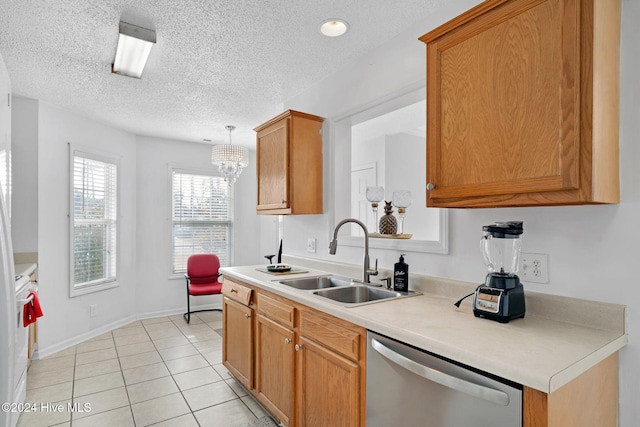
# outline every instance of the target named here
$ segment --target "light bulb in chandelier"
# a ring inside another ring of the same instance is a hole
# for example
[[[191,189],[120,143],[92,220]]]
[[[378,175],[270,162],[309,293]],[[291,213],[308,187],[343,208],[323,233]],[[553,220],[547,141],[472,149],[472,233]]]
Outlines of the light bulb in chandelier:
[[[217,165],[220,173],[225,179],[226,182],[231,183],[235,182],[242,172],[242,169],[248,166],[249,153],[247,148],[239,145],[232,145],[231,138],[231,133],[236,127],[229,125],[225,127],[229,132],[229,145],[217,145],[212,148],[212,156],[211,160],[213,165]]]

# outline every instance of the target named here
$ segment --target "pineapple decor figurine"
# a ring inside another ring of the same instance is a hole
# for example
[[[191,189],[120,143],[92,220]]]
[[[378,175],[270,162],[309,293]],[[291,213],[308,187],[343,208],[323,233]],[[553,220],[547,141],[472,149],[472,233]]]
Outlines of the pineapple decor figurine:
[[[393,213],[392,202],[385,201],[385,205],[384,210],[385,214],[380,218],[379,225],[379,229],[381,234],[397,234],[397,219],[391,214]]]

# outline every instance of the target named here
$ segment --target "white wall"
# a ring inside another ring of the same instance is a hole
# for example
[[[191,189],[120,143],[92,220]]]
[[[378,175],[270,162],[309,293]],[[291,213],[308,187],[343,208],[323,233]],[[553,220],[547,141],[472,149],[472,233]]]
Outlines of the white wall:
[[[15,97],[13,112],[15,157],[13,162],[17,172],[18,189],[14,193],[15,208],[29,210],[32,214],[18,215],[13,231],[17,251],[38,252],[40,293],[45,315],[39,322],[39,354],[46,355],[139,317],[183,312],[187,304],[184,278],[169,279],[169,268],[171,242],[170,207],[171,183],[168,166],[218,173],[210,164],[210,145],[137,136],[67,112],[36,100]],[[86,149],[113,155],[120,159],[120,262],[119,269],[120,287],[69,299],[69,226],[68,222],[69,150],[67,142]],[[259,248],[260,224],[255,209],[256,180],[255,151],[251,151],[249,166],[235,183],[234,264],[254,264],[262,262]],[[220,297],[205,297],[192,300],[193,305],[221,305]],[[98,304],[97,317],[89,318],[89,307]]]
[[[136,136],[72,114],[44,103],[40,101],[36,125],[38,130],[38,244],[40,297],[44,315],[39,321],[38,348],[46,352],[65,347],[84,334],[88,334],[105,325],[118,322],[134,313],[136,278]],[[69,143],[84,149],[119,157],[120,161],[119,177],[120,181],[119,218],[119,287],[69,299],[70,262],[69,249]],[[97,317],[89,317],[89,306],[97,304]]]
[[[407,208],[404,223],[404,233],[413,234],[414,239],[438,241],[439,233],[439,210],[426,208],[426,193],[423,186],[426,181],[425,167],[426,147],[423,137],[402,133],[387,136],[385,153],[387,158],[387,164],[390,171],[386,176],[385,188],[386,192],[386,200],[392,200],[393,190],[409,190],[412,194],[412,204]],[[398,226],[399,234],[401,225],[398,218]],[[397,217],[397,208],[394,208],[394,213]]]
[[[638,253],[640,206],[640,154],[638,113],[640,106],[640,83],[637,78],[637,71],[640,67],[640,54],[637,42],[640,38],[640,1],[623,0],[621,56],[621,98],[620,151],[622,200],[620,205],[499,209],[451,210],[450,215],[450,255],[442,255],[410,253],[407,259],[412,272],[474,282],[483,280],[485,270],[478,244],[482,225],[501,220],[524,220],[523,251],[550,254],[550,285],[525,284],[529,290],[623,304],[628,306],[629,345],[621,351],[620,422],[621,427],[634,427],[640,418],[640,408],[636,399],[640,392],[640,371],[635,367],[640,356],[640,340],[635,332],[640,326],[640,294],[637,271]],[[478,3],[474,0],[447,3],[420,26],[411,27],[404,33],[303,93],[287,102],[284,106],[329,118],[324,128],[334,126],[331,119],[383,98],[389,94],[413,87],[425,77],[425,46],[416,38]],[[329,210],[323,215],[286,217],[284,225],[287,253],[361,264],[363,249],[340,247],[336,256],[331,258],[326,252],[332,219]],[[391,269],[399,254],[375,249],[370,256],[380,258],[380,267]],[[318,236],[318,254],[312,255],[305,251],[306,237]],[[334,171],[329,167],[330,175],[325,177],[325,184],[335,189],[345,177],[332,175]],[[329,137],[325,135],[325,146],[329,144]]]
[[[6,150],[7,154],[11,152],[12,118],[11,109],[8,96],[9,97],[11,93],[11,81],[3,58],[0,55],[0,150]],[[4,194],[5,202],[8,211],[7,214],[10,214],[11,207],[10,198],[8,194],[8,188],[5,188],[6,193]],[[3,165],[8,171],[10,155],[5,157],[7,163]],[[9,176],[4,176],[1,178],[9,180]]]
[[[171,222],[171,188],[170,167],[189,169],[217,174],[217,167],[212,166],[210,161],[211,145],[146,137],[138,137],[137,142],[137,234],[138,250],[137,265],[136,298],[140,306],[138,310],[147,313],[158,313],[174,311],[178,308],[186,307],[185,278],[170,278]],[[235,184],[234,250],[233,257],[233,265],[252,264],[260,263],[258,247],[259,224],[255,210],[256,179],[255,170],[255,152],[251,151],[250,166],[244,171]],[[221,296],[192,298],[193,306],[212,304],[221,307]]]
[[[13,192],[12,197],[12,236],[14,253],[24,252],[33,253],[38,252],[38,118],[39,107],[37,100],[22,98],[14,96],[12,100],[13,105],[12,118],[14,125],[12,131]]]

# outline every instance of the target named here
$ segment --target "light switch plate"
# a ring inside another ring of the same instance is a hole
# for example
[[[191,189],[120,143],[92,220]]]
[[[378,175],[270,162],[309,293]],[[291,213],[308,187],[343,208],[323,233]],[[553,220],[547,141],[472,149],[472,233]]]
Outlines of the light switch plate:
[[[314,238],[308,238],[307,241],[307,252],[314,253],[316,252],[316,239]]]

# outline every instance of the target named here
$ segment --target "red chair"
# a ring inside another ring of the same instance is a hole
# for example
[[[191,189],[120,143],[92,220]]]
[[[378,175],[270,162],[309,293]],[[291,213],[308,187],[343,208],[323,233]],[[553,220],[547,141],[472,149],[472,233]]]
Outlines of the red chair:
[[[190,317],[191,313],[210,311],[223,311],[219,309],[190,310],[190,296],[210,295],[221,294],[222,283],[217,280],[221,274],[219,271],[220,264],[219,259],[215,254],[197,254],[189,257],[187,263],[187,272],[185,276],[187,287],[187,311],[183,316],[187,323],[190,323]]]

